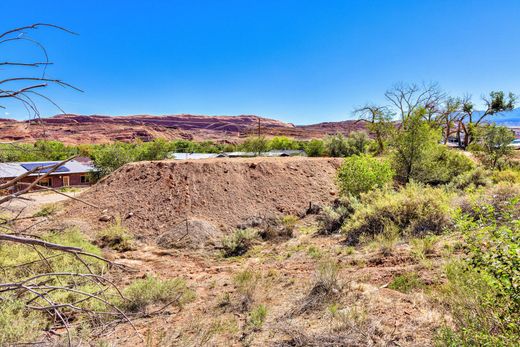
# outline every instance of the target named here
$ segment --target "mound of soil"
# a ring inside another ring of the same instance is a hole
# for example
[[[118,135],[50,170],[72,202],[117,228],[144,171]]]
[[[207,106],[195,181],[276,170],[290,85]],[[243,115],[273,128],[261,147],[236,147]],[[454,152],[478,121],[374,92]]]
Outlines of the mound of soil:
[[[208,221],[222,231],[229,231],[252,216],[265,215],[281,216],[289,214],[294,215],[304,215],[311,204],[327,204],[332,202],[337,195],[334,175],[342,160],[333,158],[297,158],[242,158],[238,159],[220,158],[204,160],[141,162],[127,164],[83,193],[80,198],[98,205],[102,210],[107,208],[109,215],[122,217],[124,225],[139,238],[155,238],[163,233],[173,230],[177,224],[188,219],[198,219]],[[68,217],[79,217],[101,227],[105,223],[99,222],[100,210],[75,202],[70,202],[64,215]]]
[[[212,224],[202,220],[187,220],[173,226],[173,228],[159,236],[156,241],[157,245],[163,248],[182,248],[197,249],[215,246],[218,242],[221,236],[221,232],[212,225]]]

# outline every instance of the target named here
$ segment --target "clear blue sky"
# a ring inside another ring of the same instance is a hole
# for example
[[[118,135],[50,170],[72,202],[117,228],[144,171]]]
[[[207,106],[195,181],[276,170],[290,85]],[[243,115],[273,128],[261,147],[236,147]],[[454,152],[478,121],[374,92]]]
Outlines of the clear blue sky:
[[[58,89],[49,91],[54,100],[69,113],[118,115],[135,114],[173,114],[182,113],[220,115],[256,114],[299,124],[347,119],[355,107],[370,101],[383,103],[383,92],[396,82],[438,81],[446,91],[455,95],[470,93],[476,97],[495,89],[520,93],[520,1],[446,1],[439,0],[323,1],[288,0],[234,1],[142,1],[29,1],[0,1],[0,30],[38,22],[47,22],[65,26],[81,35],[74,36],[47,29],[39,29],[31,35],[45,44],[55,65],[49,68],[49,76],[63,79],[83,89],[84,93]],[[9,51],[4,47],[0,56],[23,58],[32,53],[27,47]],[[23,119],[25,115],[18,107],[0,110],[0,116]],[[59,111],[49,106],[41,106],[44,115],[53,115]],[[7,72],[0,70],[0,77]]]

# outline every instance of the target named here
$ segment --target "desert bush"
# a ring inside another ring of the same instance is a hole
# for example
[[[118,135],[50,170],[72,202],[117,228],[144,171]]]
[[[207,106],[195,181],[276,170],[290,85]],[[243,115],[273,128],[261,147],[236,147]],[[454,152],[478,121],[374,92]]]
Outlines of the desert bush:
[[[96,243],[101,247],[108,247],[114,250],[122,252],[132,250],[135,248],[134,243],[134,238],[123,225],[120,218],[116,218],[114,223],[108,227],[98,232],[96,236]]]
[[[501,224],[514,221],[520,218],[520,185],[503,182],[501,182],[487,189],[480,189],[459,199],[458,204],[458,209],[461,214],[460,221],[457,226],[462,227],[461,221],[464,220],[471,226],[476,222],[483,224]]]
[[[341,227],[344,222],[352,212],[351,204],[354,199],[350,198],[341,198],[343,199],[336,200],[332,206],[327,206],[323,208],[317,217],[318,227],[318,233],[324,235],[332,234],[339,232]]]
[[[222,243],[223,253],[224,257],[228,257],[239,256],[245,254],[254,243],[255,240],[258,236],[257,231],[253,229],[237,229],[231,234],[227,236],[222,239]]]
[[[424,283],[416,273],[403,273],[403,274],[396,276],[391,282],[388,286],[388,288],[399,291],[403,293],[410,293],[415,289],[423,287]]]
[[[267,316],[267,308],[264,304],[260,304],[250,312],[249,317],[249,323],[251,327],[255,330],[259,330],[262,326],[264,323]]]
[[[457,150],[450,149],[442,145],[432,145],[430,149],[424,154],[412,175],[410,177],[416,181],[431,185],[446,184],[460,176],[474,169],[475,165],[471,159]]]
[[[129,311],[136,312],[136,311],[145,310],[148,305],[161,303],[166,304],[171,303],[180,306],[191,301],[195,298],[195,294],[192,290],[188,288],[185,281],[177,278],[173,279],[160,280],[154,277],[149,276],[144,279],[140,279],[135,281],[125,288],[123,294],[129,300],[121,302],[121,307]]]
[[[342,194],[351,194],[358,197],[360,194],[385,185],[392,181],[394,173],[389,163],[384,160],[365,155],[355,155],[344,159],[343,163],[339,169],[337,179],[340,190]]]
[[[347,155],[360,155],[366,153],[371,143],[373,142],[365,131],[352,131],[346,139],[347,149]]]
[[[449,209],[449,196],[445,191],[439,188],[427,187],[419,184],[411,183],[397,191],[387,189],[373,191],[361,196],[361,203],[347,221],[343,224],[342,230],[346,235],[348,244],[353,245],[360,241],[360,237],[367,238],[373,237],[387,230],[390,224],[396,226],[400,236],[412,236],[416,237],[440,233],[451,223],[451,217]]]
[[[520,170],[514,169],[505,169],[507,170],[497,171],[493,172],[493,174],[492,178],[495,183],[504,182],[506,182],[514,184],[520,183]]]
[[[494,280],[485,272],[481,272],[468,266],[464,261],[455,261],[448,264],[445,271],[448,282],[439,289],[436,299],[447,307],[456,325],[455,329],[447,326],[440,329],[437,336],[439,345],[452,346],[517,346],[520,329],[520,321],[518,311],[512,312],[512,298],[506,295],[493,285]]]
[[[472,189],[491,185],[491,181],[489,172],[480,167],[474,169],[463,173],[453,178],[450,183],[450,187],[461,190]]]
[[[46,217],[55,214],[59,209],[58,205],[54,204],[45,204],[41,209],[34,214],[33,213],[33,217]]]

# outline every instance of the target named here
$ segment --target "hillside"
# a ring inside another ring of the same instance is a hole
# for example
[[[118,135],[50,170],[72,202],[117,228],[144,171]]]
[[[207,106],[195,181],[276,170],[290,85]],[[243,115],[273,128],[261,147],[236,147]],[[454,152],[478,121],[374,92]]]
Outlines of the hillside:
[[[351,121],[321,123],[312,125],[298,126],[272,119],[250,115],[228,116],[172,115],[158,116],[142,115],[120,116],[80,115],[66,114],[47,118],[43,118],[37,121],[19,121],[8,119],[0,119],[0,141],[18,141],[31,142],[40,139],[47,139],[58,140],[69,144],[92,143],[106,143],[116,141],[130,141],[138,139],[146,141],[156,138],[198,140],[210,140],[222,142],[235,142],[242,138],[258,132],[259,123],[261,133],[267,135],[284,135],[302,139],[320,137],[339,132],[347,133],[353,130],[362,128],[362,124]]]

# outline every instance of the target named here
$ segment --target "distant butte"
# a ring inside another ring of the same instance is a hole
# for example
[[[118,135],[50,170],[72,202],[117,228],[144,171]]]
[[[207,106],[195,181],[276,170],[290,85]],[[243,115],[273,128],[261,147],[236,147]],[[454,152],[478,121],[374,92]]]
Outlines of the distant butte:
[[[97,144],[118,141],[130,142],[136,140],[149,141],[159,137],[167,140],[182,139],[201,141],[208,140],[224,143],[235,143],[246,137],[258,133],[258,126],[260,122],[260,133],[267,136],[283,135],[300,139],[321,138],[330,134],[340,133],[347,134],[354,130],[359,130],[363,128],[363,123],[352,120],[337,122],[330,122],[299,126],[272,119],[251,115],[225,116],[207,116],[183,114],[158,116],[144,115],[116,116],[61,114],[53,117],[27,121],[18,121],[10,119],[0,119],[0,142],[16,141],[33,142],[39,139],[58,140],[68,144],[96,143]]]

